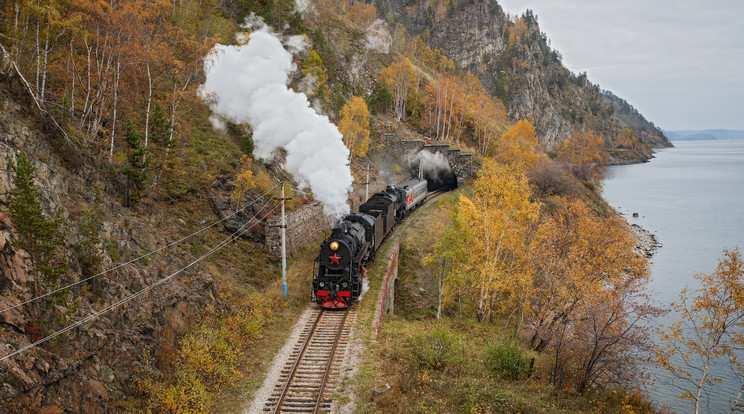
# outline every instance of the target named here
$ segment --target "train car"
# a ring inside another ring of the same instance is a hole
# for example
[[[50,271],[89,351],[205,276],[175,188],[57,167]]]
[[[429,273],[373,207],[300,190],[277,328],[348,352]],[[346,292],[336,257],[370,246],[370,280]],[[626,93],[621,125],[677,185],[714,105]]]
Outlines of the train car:
[[[402,198],[395,192],[384,191],[375,194],[359,207],[359,212],[373,216],[377,222],[375,242],[375,250],[377,249],[384,238],[394,226],[396,221],[398,206],[402,203]]]
[[[406,213],[410,212],[423,203],[427,195],[428,195],[427,180],[420,178],[415,178],[403,183],[400,187],[405,193],[405,209]]]
[[[388,186],[384,191],[376,193],[360,206],[359,211],[346,215],[334,225],[331,235],[321,244],[319,254],[315,261],[313,285],[313,301],[327,309],[343,309],[356,302],[361,294],[366,264],[374,260],[375,254],[385,238],[397,223],[418,206],[423,203],[427,195],[427,180],[417,178],[397,186]]]

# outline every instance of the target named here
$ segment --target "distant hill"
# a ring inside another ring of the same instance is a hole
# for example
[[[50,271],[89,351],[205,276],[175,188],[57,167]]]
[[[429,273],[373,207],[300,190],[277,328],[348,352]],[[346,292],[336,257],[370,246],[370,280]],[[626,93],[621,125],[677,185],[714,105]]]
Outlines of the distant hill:
[[[664,134],[672,141],[686,141],[709,140],[744,140],[744,130],[711,129],[705,130],[685,130],[671,131],[663,130]]]
[[[484,86],[504,103],[509,119],[530,119],[536,128],[541,144],[547,148],[553,148],[576,132],[592,131],[604,135],[611,143],[626,127],[634,131],[635,139],[649,147],[663,147],[670,146],[669,141],[658,128],[624,100],[600,88],[588,79],[586,73],[575,74],[563,66],[561,53],[551,48],[547,36],[539,27],[536,17],[530,9],[520,16],[509,16],[496,1],[464,0],[449,2],[435,2],[420,0],[407,0],[398,2],[375,2],[386,5],[383,12],[393,26],[400,24],[412,35],[418,35],[432,47],[437,48],[463,68],[478,76]],[[441,3],[452,4],[447,8],[442,8]]]

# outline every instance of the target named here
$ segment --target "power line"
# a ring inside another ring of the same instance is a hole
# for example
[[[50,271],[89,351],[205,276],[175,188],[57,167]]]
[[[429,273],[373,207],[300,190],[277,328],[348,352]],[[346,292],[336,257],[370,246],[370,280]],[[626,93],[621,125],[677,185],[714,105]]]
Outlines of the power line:
[[[51,334],[37,341],[23,347],[1,358],[0,362],[19,354],[72,330],[79,326],[104,314],[138,297],[160,285],[186,270],[223,247],[232,240],[235,236],[243,233],[259,223],[255,223],[248,228],[244,230],[248,223],[247,221],[243,226],[216,246],[206,253],[179,270],[138,291],[133,294],[94,313],[73,324]],[[269,213],[275,211],[279,206],[275,206]]]
[[[93,279],[108,273],[152,255],[201,233],[214,226],[236,215],[249,207],[277,188],[280,184],[277,184],[249,204],[202,229],[158,249],[116,266],[101,272],[65,286],[9,307],[2,310],[0,310],[0,314],[13,309],[52,295]]]

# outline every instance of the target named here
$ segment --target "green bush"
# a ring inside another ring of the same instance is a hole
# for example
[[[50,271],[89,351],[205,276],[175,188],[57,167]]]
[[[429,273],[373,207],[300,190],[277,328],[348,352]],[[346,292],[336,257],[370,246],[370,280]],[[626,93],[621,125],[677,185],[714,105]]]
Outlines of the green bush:
[[[497,343],[488,345],[486,352],[487,364],[489,369],[497,379],[517,379],[524,372],[528,369],[529,361],[517,340],[513,338],[504,338]]]
[[[407,342],[408,347],[412,355],[419,365],[423,367],[435,370],[439,370],[456,365],[460,352],[461,342],[458,336],[447,329],[440,327],[435,328],[418,333],[409,338]]]

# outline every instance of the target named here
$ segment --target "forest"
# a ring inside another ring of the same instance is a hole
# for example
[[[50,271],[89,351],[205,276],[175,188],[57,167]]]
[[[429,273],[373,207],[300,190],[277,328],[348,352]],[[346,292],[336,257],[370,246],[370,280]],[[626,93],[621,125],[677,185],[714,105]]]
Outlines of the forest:
[[[706,367],[724,358],[744,378],[744,366],[735,353],[744,345],[744,288],[740,250],[725,251],[718,270],[698,276],[705,288],[684,292],[671,310],[658,307],[646,291],[650,276],[647,257],[638,254],[628,226],[600,197],[607,160],[618,153],[649,156],[655,137],[649,132],[628,127],[611,136],[587,127],[574,115],[575,130],[553,146],[542,146],[533,120],[510,118],[507,109],[513,79],[496,79],[502,92],[492,93],[481,79],[432,45],[426,33],[412,33],[398,20],[383,20],[394,11],[385,1],[321,0],[310,2],[283,0],[48,0],[4,1],[0,44],[32,105],[27,116],[37,118],[59,157],[72,166],[91,161],[110,185],[103,187],[121,207],[141,216],[189,202],[222,175],[231,177],[230,200],[238,206],[276,189],[272,176],[278,166],[254,158],[251,125],[228,124],[223,132],[214,132],[208,107],[196,90],[205,80],[204,60],[216,44],[237,44],[244,18],[257,15],[277,33],[303,36],[309,47],[294,56],[297,66],[290,87],[305,92],[316,110],[336,124],[349,151],[349,162],[355,178],[385,150],[378,140],[386,127],[404,136],[446,143],[476,155],[477,178],[426,212],[435,224],[418,234],[404,234],[402,297],[411,299],[368,350],[360,377],[358,409],[367,412],[497,412],[506,410],[556,412],[664,412],[645,395],[649,366],[657,365],[691,384],[680,397],[689,399],[697,411],[702,392],[716,385]],[[251,381],[237,372],[258,355],[267,356],[273,345],[268,343],[278,319],[303,307],[300,294],[282,309],[279,295],[256,296],[266,284],[255,283],[224,295],[224,306],[207,306],[173,348],[153,355],[143,351],[139,357],[143,366],[120,406],[162,412],[229,412],[228,395]],[[34,184],[34,169],[25,154],[10,164],[14,179],[8,213],[18,238],[12,247],[25,250],[34,278],[33,296],[70,280],[66,259],[74,256],[84,276],[98,272],[104,261],[116,262],[115,249],[98,237],[100,213],[87,208],[74,224],[43,213]],[[516,54],[527,43],[533,15],[510,16],[504,27],[506,54],[497,63],[514,76],[529,68]],[[408,2],[408,18],[423,10],[435,23],[478,0]],[[681,324],[652,330],[652,322],[671,311],[682,315]],[[587,75],[559,73],[554,88],[570,87],[568,80],[583,84]],[[60,325],[37,305],[30,313],[44,327]],[[612,102],[596,101],[592,115],[609,117],[615,110]],[[290,210],[301,208],[311,197],[291,194]],[[81,236],[75,247],[66,238],[65,227]],[[545,55],[551,66],[561,63],[557,50]],[[188,252],[198,257],[203,246],[192,242]],[[741,392],[732,398],[732,411],[740,408]]]

